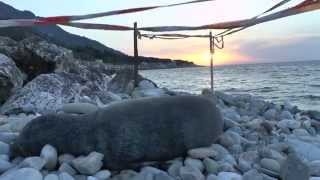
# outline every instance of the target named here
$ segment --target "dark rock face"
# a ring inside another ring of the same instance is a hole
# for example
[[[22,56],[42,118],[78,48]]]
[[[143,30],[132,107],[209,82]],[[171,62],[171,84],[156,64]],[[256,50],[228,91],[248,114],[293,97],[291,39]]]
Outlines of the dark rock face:
[[[56,147],[59,153],[70,153],[74,155],[85,155],[93,151],[99,152],[105,154],[104,163],[107,168],[116,170],[128,168],[145,161],[161,161],[168,160],[186,155],[188,149],[202,147],[211,145],[218,137],[222,133],[223,123],[220,113],[213,102],[203,97],[191,96],[178,96],[176,97],[148,98],[121,102],[100,110],[92,114],[80,116],[64,115],[49,115],[40,117],[31,121],[23,130],[16,142],[12,148],[16,155],[30,156],[31,155],[38,155],[44,145],[50,144]]]
[[[8,99],[10,95],[18,89],[22,87],[23,81],[23,75],[20,70],[16,67],[15,63],[9,58],[6,56],[2,54],[0,54],[0,103],[1,105],[4,101]]]

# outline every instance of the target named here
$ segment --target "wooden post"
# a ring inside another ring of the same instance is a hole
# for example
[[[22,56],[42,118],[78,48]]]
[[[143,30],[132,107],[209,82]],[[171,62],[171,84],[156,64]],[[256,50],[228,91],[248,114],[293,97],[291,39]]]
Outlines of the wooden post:
[[[137,22],[135,22],[134,25],[134,86],[137,87],[138,85],[138,74],[139,62],[138,55],[139,57],[138,50],[138,35]]]
[[[212,34],[212,33],[211,31],[209,35],[210,41],[210,76],[211,90],[213,94],[214,92],[214,79],[213,64],[214,48],[214,40]]]

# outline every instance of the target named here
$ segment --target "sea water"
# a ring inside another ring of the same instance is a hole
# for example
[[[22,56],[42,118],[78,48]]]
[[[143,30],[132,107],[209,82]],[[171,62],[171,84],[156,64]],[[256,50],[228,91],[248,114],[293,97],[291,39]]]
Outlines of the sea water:
[[[293,105],[297,105],[300,109],[311,110],[316,110],[320,111],[320,61],[309,61],[305,62],[272,63],[264,64],[253,64],[220,66],[214,67],[214,86],[215,90],[223,91],[232,94],[249,94],[261,97],[268,101],[279,103],[289,102]],[[208,67],[197,67],[195,68],[165,69],[157,70],[147,70],[141,72],[144,76],[154,81],[161,87],[165,87],[171,90],[188,92],[193,93],[200,93],[203,88],[210,88],[210,71]]]

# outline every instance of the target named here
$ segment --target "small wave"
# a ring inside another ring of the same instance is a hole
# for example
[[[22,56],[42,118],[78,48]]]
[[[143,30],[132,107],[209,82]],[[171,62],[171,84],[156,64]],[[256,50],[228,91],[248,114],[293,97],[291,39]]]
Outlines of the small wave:
[[[274,87],[263,87],[261,88],[251,89],[247,91],[254,92],[261,92],[262,93],[271,92],[275,91]]]

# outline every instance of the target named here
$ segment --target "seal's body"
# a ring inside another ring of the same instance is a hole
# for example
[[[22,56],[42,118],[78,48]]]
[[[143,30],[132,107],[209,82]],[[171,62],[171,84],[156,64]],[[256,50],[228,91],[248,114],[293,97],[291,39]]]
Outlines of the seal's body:
[[[78,116],[64,114],[43,116],[33,120],[25,127],[16,142],[13,148],[18,154],[26,156],[34,155],[38,155],[44,145],[50,144],[57,148],[59,153],[69,153],[75,155],[85,155],[93,151],[96,151],[104,154],[104,163],[106,167],[115,170],[129,168],[131,165],[146,161],[159,161],[170,160],[176,157],[180,157],[185,155],[189,149],[211,145],[218,137],[222,133],[223,123],[220,113],[213,102],[206,98],[194,96],[179,96],[175,97],[148,98],[121,102],[99,110],[91,114]]]

